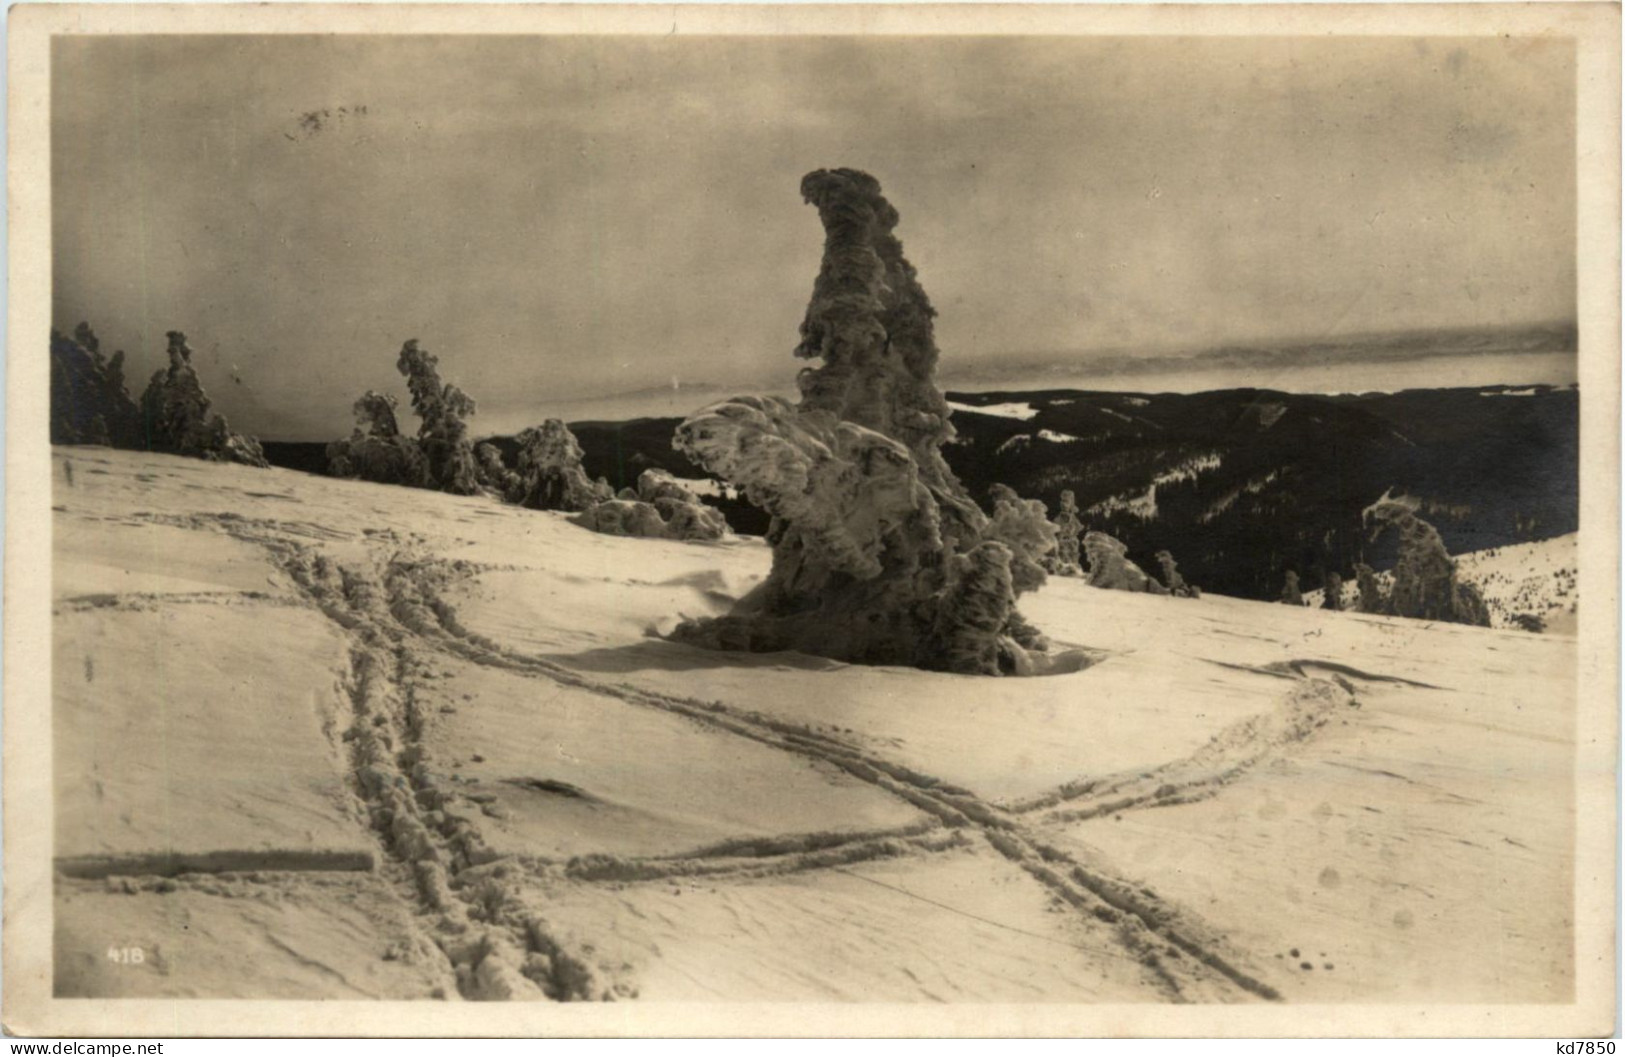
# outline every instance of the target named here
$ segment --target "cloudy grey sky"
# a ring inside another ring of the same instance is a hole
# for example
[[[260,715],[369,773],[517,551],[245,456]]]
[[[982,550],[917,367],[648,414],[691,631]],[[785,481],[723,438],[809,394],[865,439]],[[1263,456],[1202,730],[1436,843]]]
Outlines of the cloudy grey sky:
[[[1248,38],[59,37],[53,51],[54,322],[91,321],[107,346],[128,349],[137,387],[158,363],[170,328],[188,333],[209,390],[238,427],[272,438],[337,436],[349,429],[348,405],[364,388],[400,388],[392,363],[402,341],[416,336],[489,414],[517,415],[542,401],[687,381],[749,386],[791,377],[796,330],[818,265],[822,229],[796,189],[806,170],[846,165],[874,172],[903,216],[899,233],[938,309],[944,369],[1041,354],[1086,365],[1089,355],[1425,327],[1573,320],[1575,309],[1574,77],[1572,48],[1564,40]]]

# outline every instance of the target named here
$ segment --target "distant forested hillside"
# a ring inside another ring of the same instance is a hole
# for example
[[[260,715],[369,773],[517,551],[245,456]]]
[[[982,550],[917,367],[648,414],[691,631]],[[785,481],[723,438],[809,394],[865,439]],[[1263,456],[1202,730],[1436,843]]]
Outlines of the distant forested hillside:
[[[1422,498],[1421,515],[1437,527],[1452,551],[1469,551],[1561,535],[1578,529],[1578,392],[1574,389],[1499,387],[1325,397],[1243,389],[1186,395],[1063,392],[954,394],[959,441],[948,449],[948,459],[979,500],[996,480],[1053,505],[1064,488],[1074,490],[1086,524],[1123,539],[1132,557],[1148,566],[1159,548],[1174,552],[1187,578],[1209,590],[1251,598],[1274,598],[1288,569],[1298,570],[1306,587],[1318,587],[1327,571],[1348,574],[1357,560],[1382,568],[1392,561],[1391,540],[1373,546],[1361,525],[1360,512],[1389,487]]]
[[[1318,588],[1329,571],[1349,576],[1357,560],[1381,569],[1392,562],[1391,540],[1372,545],[1359,519],[1362,510],[1390,487],[1422,498],[1421,515],[1437,527],[1454,553],[1562,536],[1578,529],[1578,390],[1540,386],[1427,390],[1326,397],[1245,388],[1193,394],[1127,394],[1065,390],[949,394],[959,438],[944,450],[953,469],[984,506],[990,484],[1003,483],[1056,509],[1062,489],[1074,490],[1085,524],[1123,539],[1133,559],[1151,569],[1157,549],[1172,550],[1187,578],[1207,590],[1249,598],[1275,598],[1287,569],[1299,572],[1305,589]],[[617,488],[634,484],[642,470],[658,466],[686,479],[708,476],[670,446],[676,417],[570,424],[585,450],[584,466],[591,477],[605,477]],[[320,445],[265,443],[266,455],[275,464],[321,472]],[[707,498],[722,508],[737,532],[765,532],[767,517],[740,498]],[[515,452],[512,438],[492,438],[511,461]]]

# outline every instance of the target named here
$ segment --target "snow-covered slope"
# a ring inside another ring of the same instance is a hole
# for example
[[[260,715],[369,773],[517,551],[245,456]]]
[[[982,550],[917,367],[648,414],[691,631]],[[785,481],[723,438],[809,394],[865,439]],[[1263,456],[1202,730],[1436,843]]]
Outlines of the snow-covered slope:
[[[1578,553],[1578,533],[1540,541],[1455,555],[1459,575],[1478,589],[1488,608],[1493,628],[1551,632],[1571,636],[1576,633]],[[1359,592],[1356,582],[1345,582],[1343,597],[1345,608],[1357,608]],[[1307,605],[1318,608],[1324,600],[1323,590],[1303,593]],[[1391,575],[1385,572],[1376,574],[1385,588],[1391,587]]]
[[[1297,609],[1212,597],[1193,601],[1125,594],[1054,579],[1023,610],[1078,662],[1072,673],[1018,681],[849,666],[805,656],[712,654],[658,638],[682,616],[722,611],[766,573],[770,554],[758,540],[689,544],[597,536],[554,516],[471,498],[99,449],[56,450],[54,627],[58,995],[130,995],[1051,1001],[1561,1002],[1573,993],[1571,878],[1575,640]],[[107,966],[111,934],[150,953],[141,966]]]
[[[1536,542],[1495,548],[1456,556],[1461,575],[1481,590],[1496,628],[1518,626],[1515,618],[1522,614],[1536,617],[1547,630],[1573,635],[1576,629],[1578,550],[1578,533]]]

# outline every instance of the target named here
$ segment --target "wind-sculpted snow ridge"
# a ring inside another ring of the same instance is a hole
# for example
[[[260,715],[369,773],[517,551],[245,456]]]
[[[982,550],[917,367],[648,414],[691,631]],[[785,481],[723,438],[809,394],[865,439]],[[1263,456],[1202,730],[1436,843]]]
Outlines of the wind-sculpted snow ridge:
[[[1299,577],[1296,571],[1288,570],[1285,574],[1285,580],[1279,601],[1282,604],[1302,607],[1305,603],[1301,590]]]
[[[1057,544],[1043,511],[1012,502],[990,523],[947,466],[940,449],[954,437],[949,406],[935,384],[934,310],[893,232],[899,216],[869,174],[842,169],[814,171],[802,180],[802,197],[817,208],[827,237],[796,356],[823,362],[799,374],[800,405],[769,397],[740,397],[705,408],[679,426],[673,444],[704,468],[741,488],[749,501],[772,515],[773,568],[767,580],[723,617],[684,621],[672,634],[678,641],[715,648],[760,651],[796,650],[839,660],[993,675],[1040,670],[1045,641],[1013,608],[1017,594],[1043,583],[1045,557]]]
[[[704,503],[666,471],[651,467],[640,475],[636,490],[625,489],[622,496],[601,501],[571,519],[573,523],[604,534],[680,540],[718,540],[730,534],[721,511]],[[608,485],[600,483],[601,489],[607,493]]]
[[[1090,531],[1083,537],[1082,546],[1088,565],[1086,581],[1089,585],[1100,588],[1166,595],[1168,590],[1126,557],[1127,547],[1120,541],[1104,532]]]
[[[1170,594],[1175,597],[1186,598],[1199,598],[1201,593],[1199,588],[1186,582],[1179,570],[1176,561],[1168,550],[1159,550],[1156,557],[1162,569],[1164,582]]]
[[[1050,560],[1049,571],[1057,575],[1082,576],[1080,538],[1083,526],[1078,517],[1078,509],[1073,490],[1062,490],[1058,512],[1052,523],[1056,536],[1056,549]]]
[[[149,447],[153,450],[214,461],[235,462],[263,468],[269,466],[257,438],[232,432],[223,416],[211,410],[211,403],[191,363],[191,351],[182,332],[170,331],[168,335],[169,368],[156,371],[142,397],[141,411]]]
[[[50,436],[52,444],[99,444],[123,448],[145,448],[140,412],[126,388],[124,374],[125,353],[120,349],[107,358],[100,352],[98,339],[87,323],[81,321],[71,337],[53,329],[50,338],[51,373],[50,390]]]
[[[1393,587],[1387,598],[1388,611],[1398,616],[1490,627],[1489,611],[1477,589],[1459,577],[1456,564],[1450,557],[1436,528],[1416,516],[1414,501],[1386,494],[1362,513],[1362,520],[1368,524],[1375,523],[1374,537],[1392,527],[1400,533],[1400,555],[1393,572]]]

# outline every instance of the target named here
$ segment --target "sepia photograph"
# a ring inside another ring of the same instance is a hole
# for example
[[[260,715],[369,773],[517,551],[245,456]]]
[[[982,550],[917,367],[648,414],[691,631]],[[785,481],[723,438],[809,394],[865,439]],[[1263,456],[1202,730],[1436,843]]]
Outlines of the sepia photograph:
[[[1436,7],[900,8],[259,9],[38,6],[13,9],[5,762],[6,1029],[11,1033],[220,1034],[1064,1034],[1612,1034],[1615,1024],[1618,713],[1618,5]]]

